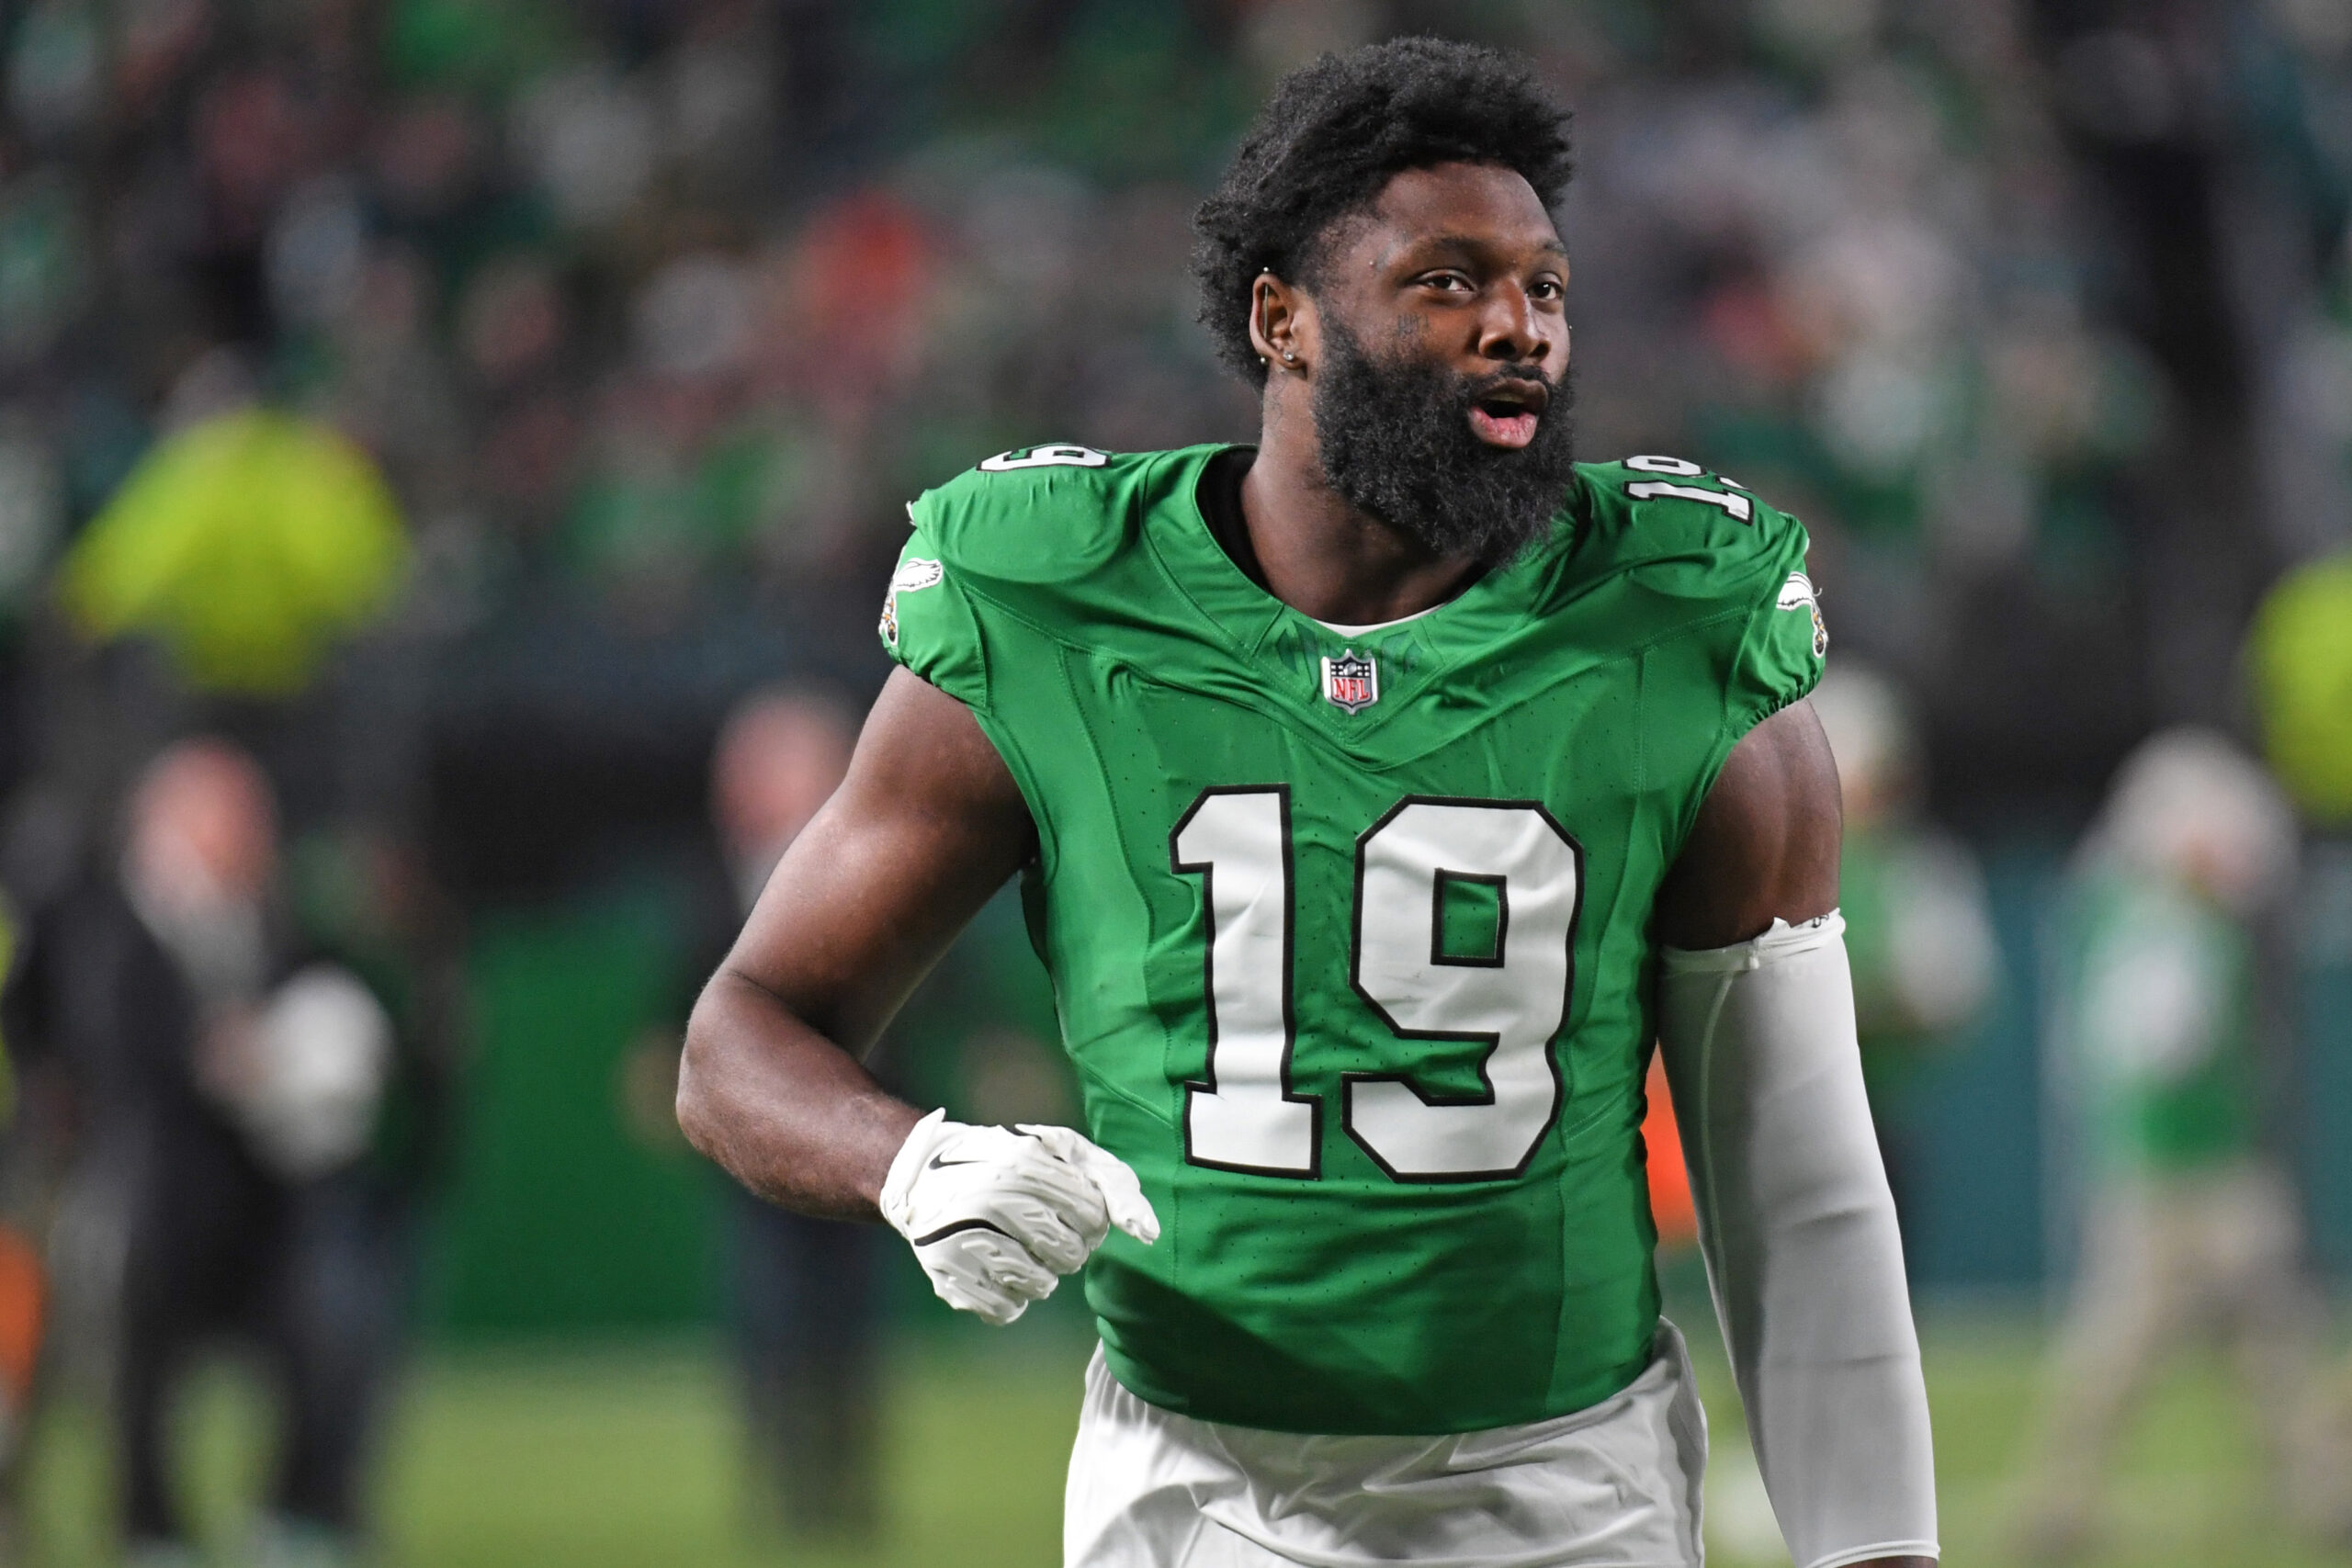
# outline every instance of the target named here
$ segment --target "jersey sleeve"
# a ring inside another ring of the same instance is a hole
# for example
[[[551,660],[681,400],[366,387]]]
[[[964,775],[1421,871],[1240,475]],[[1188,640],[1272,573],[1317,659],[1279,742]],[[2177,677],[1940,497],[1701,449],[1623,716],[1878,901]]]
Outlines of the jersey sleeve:
[[[1633,600],[1645,607],[1639,634],[1673,651],[1671,668],[1661,667],[1657,711],[1679,736],[1690,739],[1675,843],[1686,835],[1732,750],[1760,721],[1808,694],[1820,679],[1828,641],[1816,594],[1804,566],[1809,540],[1802,525],[1736,483],[1680,458],[1643,456],[1611,464],[1580,465],[1589,530],[1582,552],[1585,582],[1620,575],[1634,585]]]
[[[1815,591],[1804,569],[1809,540],[1803,525],[1737,484],[1681,458],[1638,456],[1616,463],[1579,465],[1591,536],[1585,548],[1587,580],[1619,571],[1638,581],[1643,598],[1668,622],[1708,626],[1710,700],[1719,694],[1727,745],[1765,717],[1806,695],[1820,679],[1828,641]]]
[[[909,508],[914,526],[887,590],[877,630],[888,657],[919,677],[971,707],[986,712],[989,705],[987,652],[973,605],[937,540],[938,519],[931,513],[928,496]]]
[[[1001,453],[920,496],[908,509],[912,529],[885,600],[879,630],[886,650],[895,661],[977,710],[989,712],[999,682],[1015,676],[1021,660],[1012,650],[1038,629],[1079,625],[1102,613],[1108,599],[1103,576],[1132,542],[1133,490],[1163,455],[1113,455],[1069,444],[1053,444]]]
[[[1758,596],[1731,669],[1727,708],[1736,728],[1742,731],[1808,694],[1816,685],[1824,670],[1828,638],[1816,592],[1804,568],[1808,536],[1796,520],[1757,502],[1754,525],[1759,534],[1758,572],[1748,591]]]

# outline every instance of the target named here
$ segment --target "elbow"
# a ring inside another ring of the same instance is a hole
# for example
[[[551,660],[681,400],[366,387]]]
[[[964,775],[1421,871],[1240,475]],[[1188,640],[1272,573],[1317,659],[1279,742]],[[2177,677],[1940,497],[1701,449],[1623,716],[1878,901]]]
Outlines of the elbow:
[[[706,1156],[724,1165],[721,1151],[724,1111],[723,1031],[715,1026],[713,999],[707,990],[690,1016],[679,1065],[674,1112],[679,1128],[690,1145]]]

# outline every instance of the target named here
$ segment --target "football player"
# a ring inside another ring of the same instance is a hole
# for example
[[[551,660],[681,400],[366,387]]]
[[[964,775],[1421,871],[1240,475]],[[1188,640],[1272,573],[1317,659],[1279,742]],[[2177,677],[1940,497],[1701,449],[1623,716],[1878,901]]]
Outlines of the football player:
[[[790,1208],[890,1223],[953,1305],[1005,1323],[1080,1266],[1100,1336],[1066,1495],[1068,1564],[1697,1564],[1704,1425],[1679,1334],[1659,1316],[1639,1127],[1652,1042],[1664,1042],[1720,1311],[1776,1510],[1800,1568],[1922,1563],[1937,1552],[1928,1417],[1894,1222],[1864,1099],[1835,887],[1839,821],[1835,766],[1804,702],[1826,648],[1797,525],[1729,480],[1674,457],[1571,462],[1566,254],[1551,214],[1570,170],[1565,116],[1506,56],[1411,39],[1321,59],[1285,78],[1198,220],[1204,325],[1263,398],[1259,444],[1122,456],[1057,444],[1004,453],[919,501],[880,627],[897,670],[868,716],[847,781],[786,854],[692,1019],[678,1108],[689,1136],[753,1190]],[[1084,1094],[1087,1128],[961,1126],[884,1094],[857,1057],[963,922],[1018,874]]]

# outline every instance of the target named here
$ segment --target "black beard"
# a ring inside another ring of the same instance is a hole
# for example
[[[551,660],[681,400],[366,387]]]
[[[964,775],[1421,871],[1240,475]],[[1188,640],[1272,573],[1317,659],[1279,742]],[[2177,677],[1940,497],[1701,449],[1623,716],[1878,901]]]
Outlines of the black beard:
[[[1437,555],[1499,567],[1547,535],[1550,521],[1564,506],[1573,477],[1572,392],[1566,378],[1554,385],[1530,445],[1515,450],[1492,446],[1475,434],[1469,418],[1476,399],[1504,384],[1540,378],[1540,371],[1507,370],[1470,378],[1426,363],[1375,363],[1351,333],[1326,316],[1326,359],[1315,385],[1312,406],[1325,480],[1350,505],[1410,536]]]

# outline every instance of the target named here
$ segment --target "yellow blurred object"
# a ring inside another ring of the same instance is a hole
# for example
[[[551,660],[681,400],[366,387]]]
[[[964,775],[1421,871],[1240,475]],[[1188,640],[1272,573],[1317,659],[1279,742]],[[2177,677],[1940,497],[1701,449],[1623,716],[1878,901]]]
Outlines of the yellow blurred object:
[[[80,630],[96,642],[142,630],[164,642],[192,685],[208,692],[260,696],[288,695],[305,686],[332,639],[366,624],[390,604],[407,564],[408,546],[397,502],[369,457],[329,426],[272,411],[244,410],[204,421],[164,441],[145,457],[74,547],[61,569],[60,595]]]
[[[2247,653],[2269,762],[2279,781],[2305,811],[2323,823],[2352,820],[2352,552],[2342,552],[2290,571],[2268,593],[2255,616]]]

